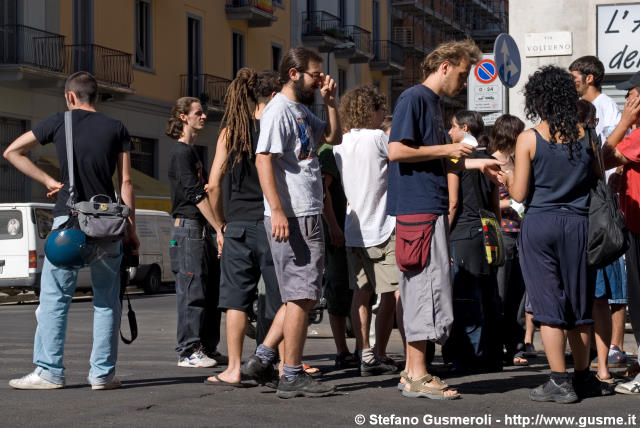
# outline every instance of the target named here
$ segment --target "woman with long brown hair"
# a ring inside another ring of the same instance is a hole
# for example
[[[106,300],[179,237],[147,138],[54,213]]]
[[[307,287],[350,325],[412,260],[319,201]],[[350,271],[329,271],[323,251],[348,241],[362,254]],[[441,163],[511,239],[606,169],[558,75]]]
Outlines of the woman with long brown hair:
[[[225,371],[206,380],[206,384],[241,386],[241,353],[248,320],[247,314],[252,305],[260,276],[264,279],[266,290],[266,301],[264,319],[259,316],[257,329],[258,355],[253,357],[247,367],[250,370],[264,368],[271,377],[276,375],[265,368],[275,360],[275,350],[281,338],[281,322],[274,322],[273,334],[266,335],[271,323],[281,305],[279,290],[264,224],[264,203],[255,163],[255,151],[259,133],[259,120],[266,105],[281,88],[277,74],[273,72],[258,73],[248,68],[241,68],[229,87],[225,99],[225,111],[208,185],[208,191],[214,216],[217,222],[223,224],[224,239],[219,239],[219,246],[224,248],[221,258],[221,282],[219,306],[226,314],[226,324],[229,365]],[[226,174],[225,186],[222,179]]]

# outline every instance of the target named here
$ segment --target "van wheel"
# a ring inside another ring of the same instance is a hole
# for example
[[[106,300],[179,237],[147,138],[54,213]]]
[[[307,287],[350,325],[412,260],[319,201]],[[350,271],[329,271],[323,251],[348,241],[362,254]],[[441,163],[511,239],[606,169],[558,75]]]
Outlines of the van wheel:
[[[152,266],[144,280],[143,288],[145,294],[153,294],[158,293],[160,288],[161,282],[160,269],[156,266]]]

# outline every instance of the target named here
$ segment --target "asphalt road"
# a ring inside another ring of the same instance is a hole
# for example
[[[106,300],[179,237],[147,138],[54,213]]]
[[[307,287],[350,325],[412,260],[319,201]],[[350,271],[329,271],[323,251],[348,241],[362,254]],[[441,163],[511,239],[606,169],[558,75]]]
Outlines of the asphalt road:
[[[355,421],[364,419],[364,426],[535,426],[640,426],[640,396],[617,396],[588,399],[576,404],[533,403],[528,399],[529,390],[544,381],[549,370],[542,354],[528,367],[508,367],[502,373],[446,378],[450,384],[459,388],[464,397],[460,400],[442,401],[403,398],[396,388],[398,377],[386,376],[360,378],[354,370],[334,371],[333,366],[334,347],[327,321],[311,327],[305,350],[305,361],[323,370],[322,380],[337,385],[338,394],[330,397],[281,400],[267,387],[241,389],[208,386],[202,383],[206,376],[222,371],[222,368],[206,369],[178,368],[175,351],[175,295],[137,296],[132,301],[139,325],[139,338],[130,346],[121,343],[117,374],[123,383],[122,389],[110,391],[92,391],[86,381],[91,344],[92,306],[89,299],[74,301],[70,313],[65,355],[67,386],[64,390],[42,391],[15,391],[7,385],[9,379],[21,376],[32,370],[32,346],[35,327],[35,304],[5,305],[0,310],[0,427],[45,426],[49,427],[96,426],[170,427],[257,426],[297,427],[318,426],[358,426]],[[401,358],[401,342],[395,330],[388,348],[392,356]],[[243,355],[249,356],[256,344],[247,338]],[[552,421],[541,417],[575,417],[573,421]],[[610,416],[622,417],[619,421],[596,420]],[[220,349],[225,353],[226,345],[222,343]]]

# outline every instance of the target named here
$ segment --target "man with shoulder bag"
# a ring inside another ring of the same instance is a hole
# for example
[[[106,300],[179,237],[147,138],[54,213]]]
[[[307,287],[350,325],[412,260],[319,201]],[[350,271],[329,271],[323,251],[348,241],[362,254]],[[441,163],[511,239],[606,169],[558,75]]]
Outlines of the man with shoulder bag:
[[[40,304],[36,312],[38,324],[35,335],[33,361],[37,369],[21,378],[10,380],[9,385],[17,389],[59,389],[65,386],[63,355],[68,311],[75,289],[79,269],[87,264],[91,269],[94,300],[93,343],[88,380],[94,391],[120,388],[120,381],[115,376],[121,309],[119,298],[120,282],[120,270],[123,243],[137,253],[139,242],[135,228],[135,199],[130,173],[130,136],[122,123],[96,111],[95,106],[98,96],[97,81],[88,72],[77,72],[68,77],[65,84],[64,96],[68,109],[66,124],[64,113],[57,113],[50,116],[14,141],[4,153],[4,157],[23,173],[46,186],[48,197],[57,197],[54,213],[53,231],[48,239],[40,286]],[[26,155],[39,144],[51,143],[55,144],[60,166],[62,183],[56,180],[37,167]],[[105,225],[100,216],[105,213],[120,224],[114,229],[98,232],[81,224],[87,213],[92,220],[98,219],[98,228]],[[111,179],[117,167],[122,204],[110,202],[117,200]],[[76,205],[77,201],[91,201]],[[87,212],[79,215],[79,210]]]

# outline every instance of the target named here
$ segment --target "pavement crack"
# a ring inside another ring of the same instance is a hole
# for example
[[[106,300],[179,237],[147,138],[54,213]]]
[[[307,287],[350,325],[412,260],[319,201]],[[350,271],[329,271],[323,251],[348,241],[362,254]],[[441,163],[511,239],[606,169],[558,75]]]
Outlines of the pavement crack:
[[[154,404],[152,404],[150,405],[141,407],[136,409],[138,411],[144,410],[148,410],[152,408],[152,407],[156,407],[158,405]]]

